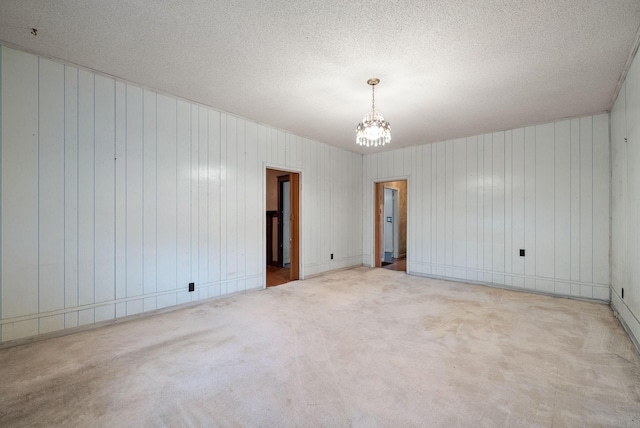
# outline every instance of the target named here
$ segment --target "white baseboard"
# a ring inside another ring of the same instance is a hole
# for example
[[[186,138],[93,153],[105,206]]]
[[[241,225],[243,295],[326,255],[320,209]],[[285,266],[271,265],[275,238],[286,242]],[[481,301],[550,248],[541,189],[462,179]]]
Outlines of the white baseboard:
[[[615,316],[619,321],[625,331],[626,331],[637,350],[640,354],[640,344],[639,340],[640,336],[640,322],[630,310],[626,304],[617,293],[612,288],[611,293],[611,306]]]

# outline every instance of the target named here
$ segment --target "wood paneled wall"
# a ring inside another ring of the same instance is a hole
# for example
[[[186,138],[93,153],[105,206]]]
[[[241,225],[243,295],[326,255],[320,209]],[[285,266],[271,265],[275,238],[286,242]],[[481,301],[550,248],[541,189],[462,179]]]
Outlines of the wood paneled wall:
[[[611,111],[612,192],[612,216],[611,291],[612,305],[634,338],[637,346],[640,340],[640,170],[640,60],[636,54],[623,85]]]
[[[302,276],[362,263],[362,156],[105,76],[2,46],[0,54],[1,173],[0,237],[1,241],[0,309],[0,340],[5,341],[99,322],[235,292],[265,287],[265,167],[301,171],[302,186]],[[188,293],[188,282],[196,282],[195,292]]]
[[[557,294],[609,301],[609,127],[607,114],[585,117],[364,156],[363,172],[364,200],[363,206],[364,232],[363,240],[364,264],[373,266],[374,226],[374,182],[408,177],[408,226],[407,271],[411,273],[490,283]],[[525,249],[525,257],[519,257],[519,249]]]
[[[0,51],[0,192],[0,340],[6,341],[141,313],[192,301],[263,287],[265,271],[265,167],[302,172],[301,252],[303,277],[342,267],[373,263],[373,181],[408,180],[407,268],[410,273],[462,279],[603,300],[609,300],[609,116],[605,114],[362,156],[95,73],[2,46]],[[625,132],[631,139],[637,129],[638,67],[635,63],[626,86]],[[626,205],[613,214],[632,219],[634,175],[619,190]],[[614,245],[637,230],[629,221],[614,224]],[[615,263],[631,283],[632,262]],[[626,304],[637,321],[639,305],[625,295]],[[614,178],[617,172],[615,156],[633,161],[632,149],[614,156]],[[627,240],[618,252],[637,249]],[[196,292],[188,293],[187,283],[196,282]]]

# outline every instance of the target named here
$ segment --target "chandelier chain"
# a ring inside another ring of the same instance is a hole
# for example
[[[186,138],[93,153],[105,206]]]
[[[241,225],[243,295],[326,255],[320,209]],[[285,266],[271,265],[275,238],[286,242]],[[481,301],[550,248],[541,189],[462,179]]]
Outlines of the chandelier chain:
[[[375,116],[375,85],[372,85],[372,111],[374,118]]]

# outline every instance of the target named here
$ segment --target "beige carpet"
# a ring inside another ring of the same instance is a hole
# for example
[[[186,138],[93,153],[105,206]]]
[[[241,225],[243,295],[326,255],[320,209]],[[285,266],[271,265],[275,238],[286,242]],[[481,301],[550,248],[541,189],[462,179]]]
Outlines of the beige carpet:
[[[220,300],[155,316],[36,343],[0,350],[0,427],[27,426],[173,426],[491,426],[640,426],[640,357],[606,305],[548,297],[408,276],[402,272],[357,268]]]

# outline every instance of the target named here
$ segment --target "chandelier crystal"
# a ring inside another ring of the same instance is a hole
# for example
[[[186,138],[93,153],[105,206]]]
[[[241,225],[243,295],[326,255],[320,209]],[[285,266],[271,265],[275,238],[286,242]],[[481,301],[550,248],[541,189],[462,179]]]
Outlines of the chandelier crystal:
[[[362,122],[357,125],[356,132],[356,143],[361,146],[372,147],[382,146],[391,142],[390,124],[386,121],[381,113],[375,111],[375,86],[381,81],[376,78],[372,78],[367,81],[368,84],[372,86],[372,109],[364,117]]]

